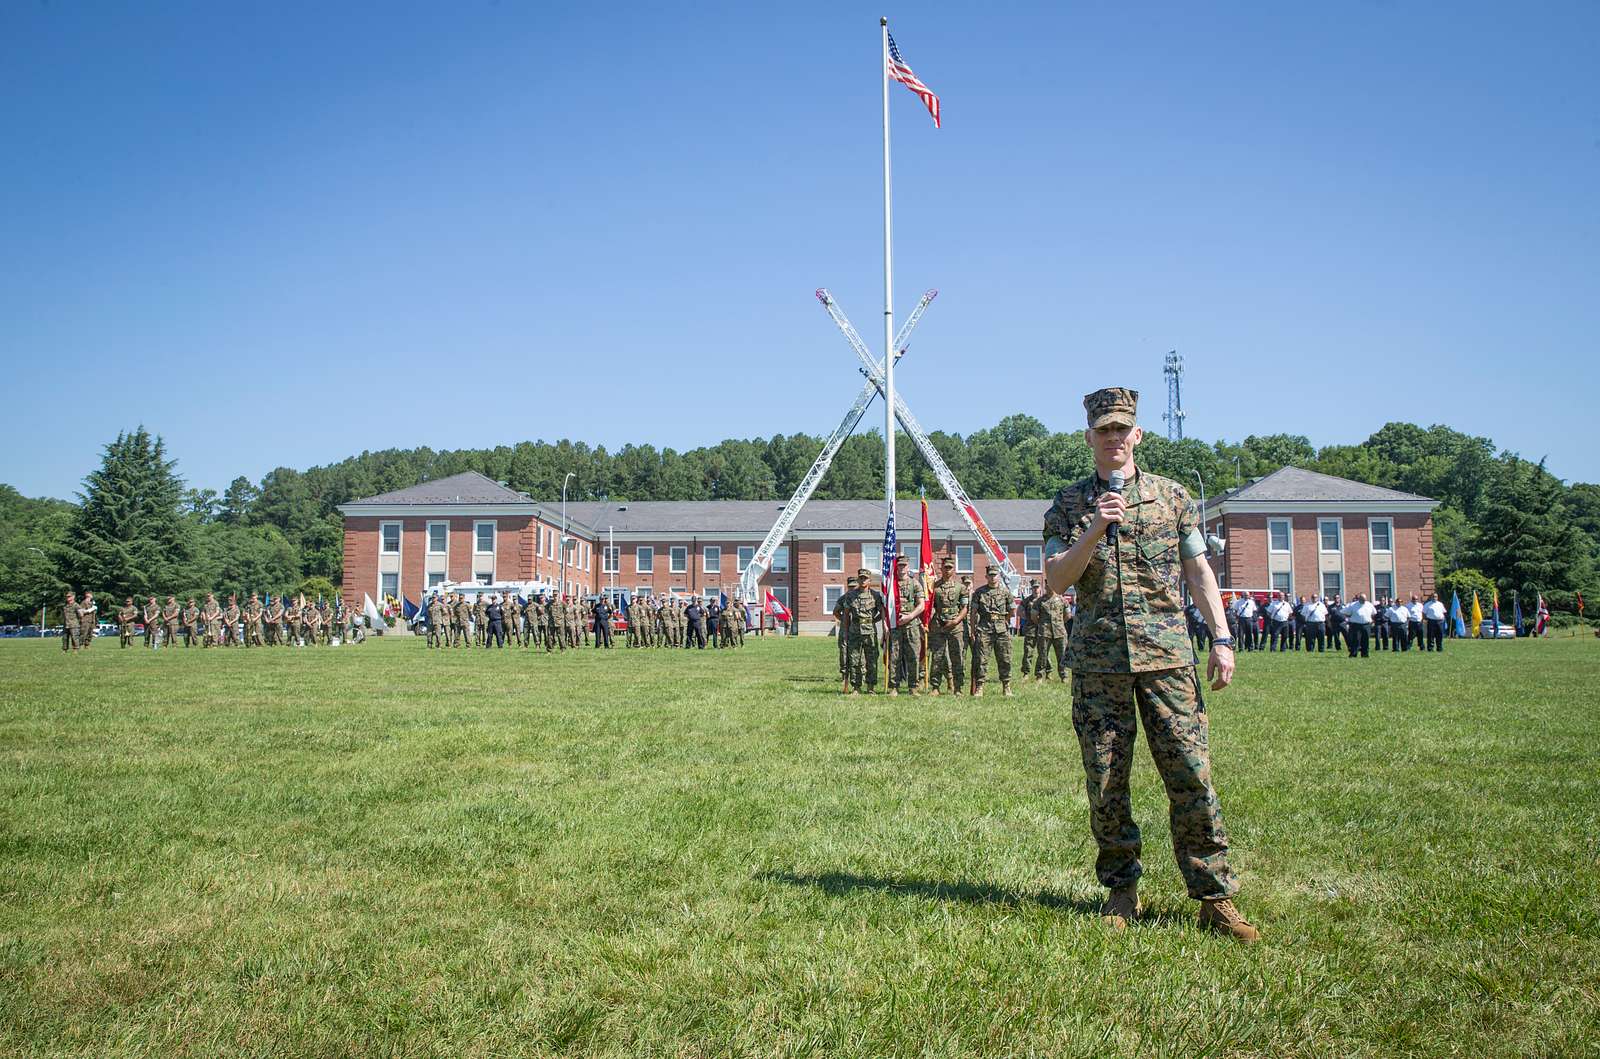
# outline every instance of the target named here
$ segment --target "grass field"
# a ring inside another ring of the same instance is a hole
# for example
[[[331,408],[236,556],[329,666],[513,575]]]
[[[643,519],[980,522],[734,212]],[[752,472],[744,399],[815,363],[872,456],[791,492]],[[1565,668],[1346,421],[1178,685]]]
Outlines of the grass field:
[[[123,652],[104,639],[89,654],[64,658],[54,641],[0,644],[0,1055],[975,1055],[1358,1056],[1593,1055],[1600,1050],[1600,645],[1591,640],[1453,645],[1444,657],[1246,655],[1237,687],[1209,697],[1215,770],[1248,912],[1266,938],[1251,949],[1199,933],[1172,860],[1160,784],[1142,746],[1133,791],[1146,842],[1146,920],[1119,936],[1101,928],[1077,746],[1063,688],[1027,686],[1015,699],[839,698],[831,640],[766,640],[737,653],[428,653],[414,640],[319,650]]]

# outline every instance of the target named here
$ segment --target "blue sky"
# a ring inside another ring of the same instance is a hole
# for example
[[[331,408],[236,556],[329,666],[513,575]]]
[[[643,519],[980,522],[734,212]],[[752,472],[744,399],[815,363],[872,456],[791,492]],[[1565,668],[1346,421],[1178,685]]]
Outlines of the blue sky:
[[[366,448],[487,446],[543,437],[689,448],[726,437],[830,431],[860,384],[853,358],[811,293],[827,285],[873,346],[881,340],[879,13],[887,14],[906,59],[943,98],[942,131],[904,88],[893,94],[897,309],[904,314],[924,287],[940,288],[897,381],[927,427],[966,432],[1022,410],[1061,430],[1081,425],[1081,394],[1110,383],[1141,389],[1147,423],[1160,427],[1163,353],[1186,354],[1188,433],[1206,439],[1291,430],[1322,444],[1357,441],[1390,419],[1484,432],[1570,480],[1600,480],[1592,428],[1600,375],[1600,4],[1154,5],[687,5],[52,3],[0,7],[0,349],[12,414],[0,478],[29,494],[70,495],[115,431],[141,423],[165,436],[191,483],[221,489],[235,475],[327,462]]]

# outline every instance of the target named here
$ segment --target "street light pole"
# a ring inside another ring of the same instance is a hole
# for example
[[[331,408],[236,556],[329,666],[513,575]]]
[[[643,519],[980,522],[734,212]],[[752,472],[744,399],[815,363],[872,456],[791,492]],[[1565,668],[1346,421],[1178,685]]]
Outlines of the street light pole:
[[[41,604],[41,614],[38,634],[41,639],[45,636],[45,620],[47,608],[47,600]],[[42,549],[29,545],[27,550],[37,553],[48,562],[48,557]]]
[[[561,541],[561,565],[559,594],[563,600],[566,595],[566,579],[568,536],[569,525],[567,515],[567,481],[576,476],[574,472],[568,472],[563,480],[562,493],[562,517],[563,523]]]

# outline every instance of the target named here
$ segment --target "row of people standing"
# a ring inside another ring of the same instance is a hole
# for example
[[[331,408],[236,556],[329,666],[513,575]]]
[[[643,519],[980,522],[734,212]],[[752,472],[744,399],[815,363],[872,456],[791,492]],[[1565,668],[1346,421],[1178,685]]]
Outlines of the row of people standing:
[[[352,608],[339,609],[322,599],[314,604],[298,599],[248,596],[242,607],[236,595],[228,595],[226,606],[218,601],[214,593],[208,593],[201,604],[192,596],[181,606],[175,595],[168,595],[163,603],[153,594],[141,605],[130,595],[114,614],[121,648],[132,648],[139,639],[149,649],[170,646],[200,647],[329,645],[336,637],[348,642],[364,638],[359,617]],[[90,648],[97,634],[100,614],[92,591],[85,591],[80,599],[74,592],[65,593],[62,647],[66,652]]]
[[[589,646],[611,648],[611,608],[603,597],[593,600],[543,593],[526,600],[510,594],[478,594],[475,599],[461,593],[435,593],[426,601],[421,618],[428,648],[505,647],[542,648],[548,653]]]
[[[661,596],[635,596],[628,607],[627,646],[638,648],[678,648],[693,649],[742,647],[745,641],[746,619],[744,603],[736,600],[725,606],[717,599],[703,600],[698,597]]]
[[[1434,593],[1425,602],[1414,593],[1408,603],[1393,598],[1371,602],[1361,593],[1347,603],[1340,597],[1299,597],[1291,602],[1285,593],[1274,591],[1263,607],[1249,594],[1239,596],[1227,609],[1229,631],[1240,651],[1322,651],[1346,647],[1351,657],[1368,656],[1373,639],[1381,650],[1443,652],[1447,611]],[[1189,612],[1190,631],[1199,650],[1205,647],[1210,634],[1192,606]]]

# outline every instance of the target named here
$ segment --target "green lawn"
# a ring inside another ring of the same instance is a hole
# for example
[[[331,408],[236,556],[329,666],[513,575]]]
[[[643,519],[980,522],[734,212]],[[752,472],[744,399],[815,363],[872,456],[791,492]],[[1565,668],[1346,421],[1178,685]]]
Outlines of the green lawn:
[[[1246,655],[1237,687],[1209,697],[1215,772],[1244,887],[1240,903],[1266,936],[1252,949],[1199,933],[1172,860],[1160,785],[1142,746],[1133,788],[1146,839],[1146,920],[1120,936],[1101,928],[1078,754],[1064,688],[1027,686],[1015,699],[839,698],[832,640],[753,641],[743,652],[428,653],[414,640],[315,650],[123,652],[104,639],[89,654],[64,658],[54,641],[0,644],[0,1055],[1148,1055],[1361,1056],[1592,1055],[1600,1050],[1600,642],[1453,643],[1444,657]]]

